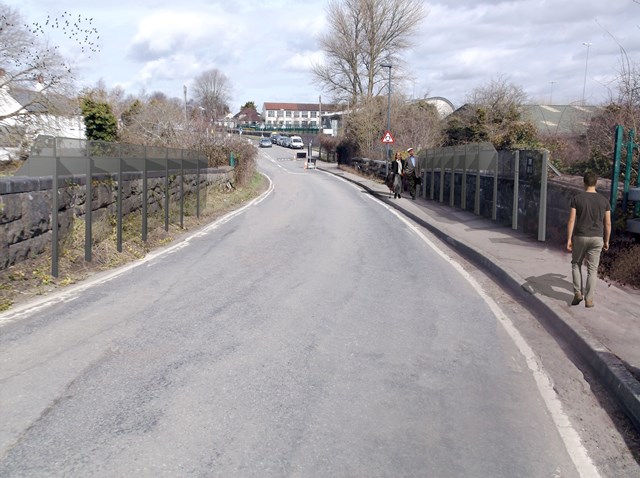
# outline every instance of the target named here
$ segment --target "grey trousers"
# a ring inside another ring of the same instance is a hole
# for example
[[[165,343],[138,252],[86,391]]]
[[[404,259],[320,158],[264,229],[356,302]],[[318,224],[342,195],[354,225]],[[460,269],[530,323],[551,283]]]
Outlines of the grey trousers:
[[[393,187],[395,195],[396,194],[401,194],[402,192],[402,176],[399,174],[395,173],[394,176]]]
[[[582,294],[585,300],[593,300],[597,281],[597,273],[600,257],[604,242],[602,237],[589,237],[573,236],[572,262],[572,274],[574,294]],[[587,262],[587,275],[586,282],[583,287],[582,265],[585,258]]]

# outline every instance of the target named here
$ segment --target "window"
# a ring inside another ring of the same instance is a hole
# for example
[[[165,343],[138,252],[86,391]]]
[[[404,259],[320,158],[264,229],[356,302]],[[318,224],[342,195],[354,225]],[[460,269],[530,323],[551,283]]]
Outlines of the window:
[[[317,112],[313,111],[312,113],[311,111],[311,118],[317,118]]]
[[[269,118],[270,117],[275,117],[275,111],[271,110],[269,110],[267,114]]]
[[[292,112],[290,111],[286,111],[286,117],[290,118],[291,116],[292,118]]]

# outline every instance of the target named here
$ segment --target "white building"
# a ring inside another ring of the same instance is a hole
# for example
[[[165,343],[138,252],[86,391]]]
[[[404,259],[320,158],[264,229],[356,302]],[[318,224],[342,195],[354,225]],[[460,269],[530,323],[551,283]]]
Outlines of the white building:
[[[266,129],[300,128],[319,129],[321,125],[320,120],[321,115],[327,110],[331,109],[330,105],[325,106],[320,103],[306,104],[308,103],[283,103],[267,102],[263,104],[262,115]]]
[[[0,88],[0,161],[13,160],[17,159],[27,151],[35,138],[39,135],[45,135],[81,139],[86,139],[84,121],[78,107],[74,108],[76,114],[66,115],[52,115],[38,98],[46,94],[36,90],[18,89],[11,89],[6,85]],[[56,101],[69,104],[71,100],[57,96]]]

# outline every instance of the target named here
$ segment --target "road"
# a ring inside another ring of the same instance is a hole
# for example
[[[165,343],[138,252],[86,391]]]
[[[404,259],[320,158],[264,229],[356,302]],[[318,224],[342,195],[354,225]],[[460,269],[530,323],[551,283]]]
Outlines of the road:
[[[597,476],[588,456],[564,421],[542,372],[536,370],[524,344],[498,306],[416,229],[361,190],[321,171],[303,169],[290,150],[277,147],[260,151],[259,167],[272,179],[273,189],[260,201],[137,265],[97,278],[20,314],[0,319],[0,477],[48,476],[395,477],[413,476],[554,477]]]

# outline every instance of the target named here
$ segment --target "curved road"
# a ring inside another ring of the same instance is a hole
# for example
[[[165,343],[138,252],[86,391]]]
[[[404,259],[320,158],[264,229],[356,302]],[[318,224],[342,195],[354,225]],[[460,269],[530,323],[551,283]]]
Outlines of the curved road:
[[[327,173],[304,169],[289,150],[276,147],[260,151],[259,167],[273,180],[273,189],[261,201],[191,237],[188,241],[123,270],[68,291],[37,308],[0,318],[0,477],[46,476],[397,477],[421,476],[446,477],[560,477],[593,476],[568,449],[522,352],[478,290],[413,228],[361,190]]]

